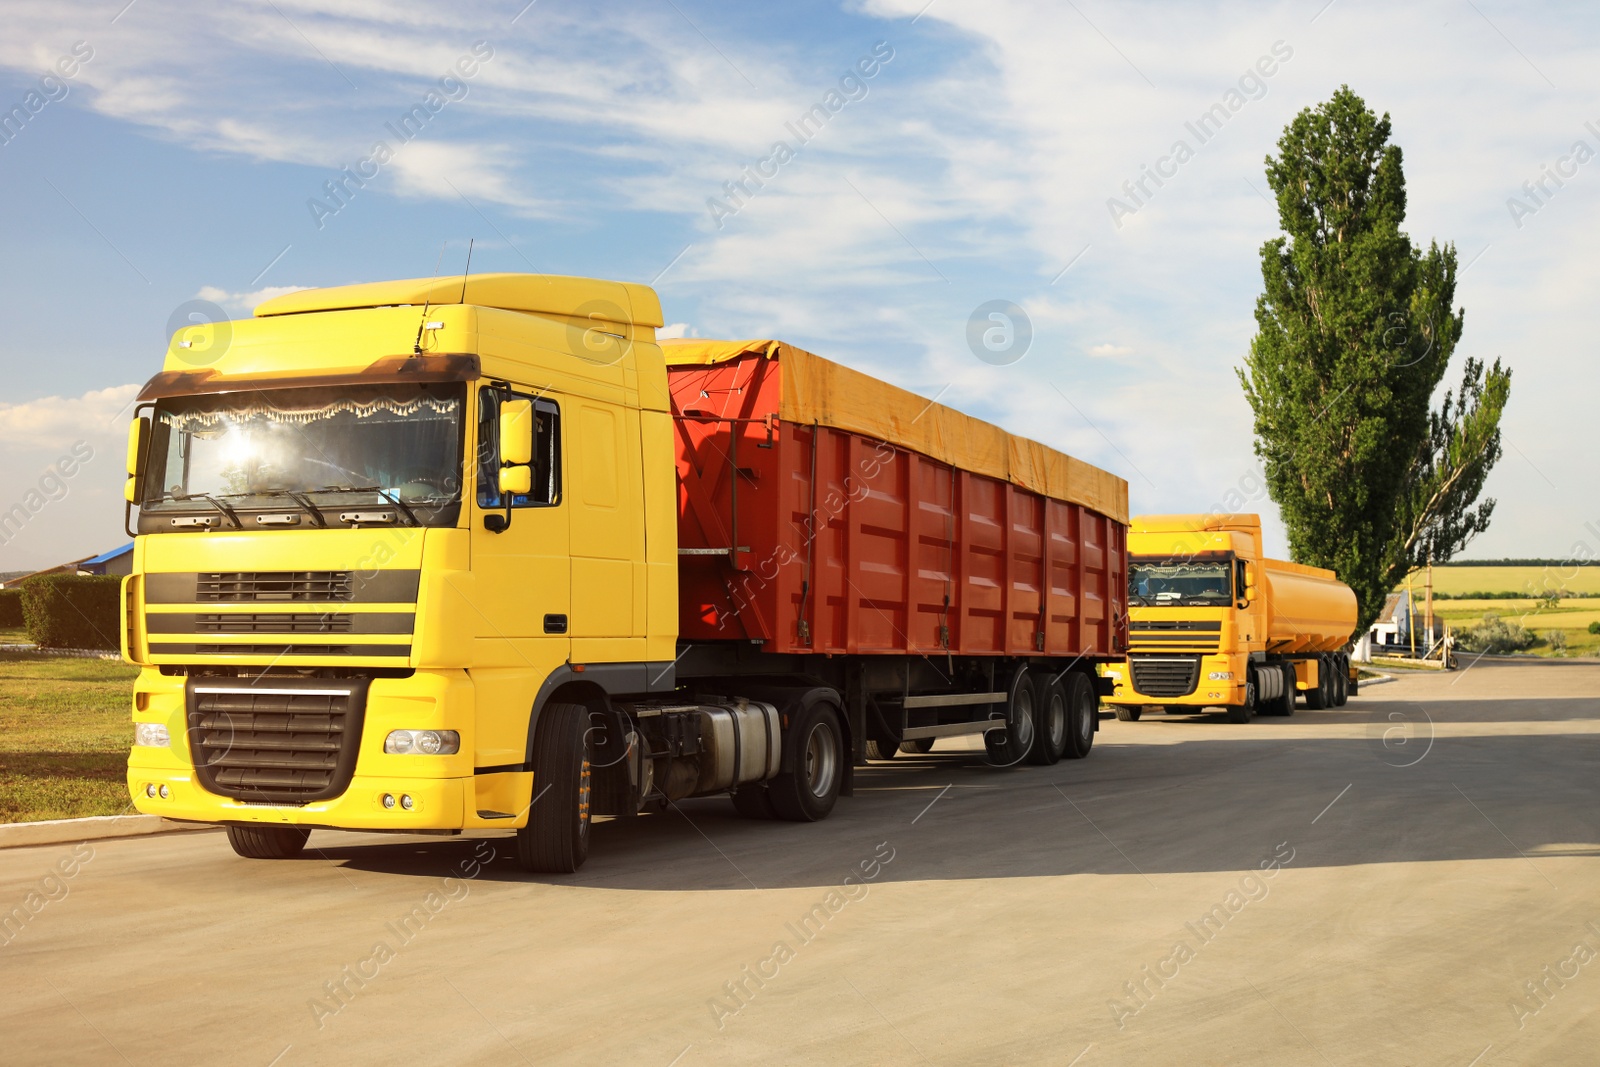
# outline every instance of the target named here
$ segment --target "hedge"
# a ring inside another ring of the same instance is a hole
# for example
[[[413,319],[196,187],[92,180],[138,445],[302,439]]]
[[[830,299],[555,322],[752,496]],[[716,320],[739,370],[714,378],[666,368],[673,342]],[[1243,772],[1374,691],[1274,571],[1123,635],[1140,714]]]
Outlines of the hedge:
[[[121,632],[120,577],[53,574],[27,579],[21,586],[21,605],[29,640],[43,648],[71,648],[118,650]]]
[[[20,589],[5,589],[0,591],[0,628],[9,629],[17,629],[24,627],[24,621]]]

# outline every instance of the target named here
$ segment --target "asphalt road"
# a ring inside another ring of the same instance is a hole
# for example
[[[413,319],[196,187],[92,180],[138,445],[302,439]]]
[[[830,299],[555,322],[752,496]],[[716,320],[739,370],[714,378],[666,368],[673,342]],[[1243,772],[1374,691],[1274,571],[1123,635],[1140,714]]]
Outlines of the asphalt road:
[[[392,838],[315,832],[305,859],[280,863],[238,860],[217,832],[0,851],[0,914],[38,892],[47,902],[19,928],[0,933],[0,1060],[12,1064],[615,1064],[1132,1064],[1595,1064],[1600,1052],[1600,812],[1600,665],[1560,662],[1512,665],[1485,660],[1464,673],[1406,676],[1333,710],[1230,726],[1218,715],[1105,722],[1088,760],[997,772],[969,749],[873,766],[826,823],[746,823],[721,799],[597,828],[589,865],[575,878],[533,878],[516,871],[505,839]]]

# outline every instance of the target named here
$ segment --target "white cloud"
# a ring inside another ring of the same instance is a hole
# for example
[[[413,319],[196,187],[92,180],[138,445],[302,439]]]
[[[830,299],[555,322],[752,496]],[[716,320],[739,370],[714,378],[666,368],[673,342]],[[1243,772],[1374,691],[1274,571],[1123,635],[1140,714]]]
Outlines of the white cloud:
[[[1116,357],[1125,356],[1133,353],[1134,349],[1128,346],[1117,345],[1112,343],[1103,343],[1092,346],[1087,349],[1088,354],[1098,357]]]
[[[697,331],[692,330],[689,324],[680,322],[669,324],[657,330],[656,335],[658,339],[671,339],[684,338],[698,335]]]
[[[230,292],[215,286],[202,286],[196,294],[197,299],[213,302],[230,311],[242,311],[248,314],[253,311],[254,307],[266,301],[285,294],[303,290],[310,287],[293,285],[285,286],[269,286],[250,292]]]
[[[50,396],[15,404],[0,404],[0,441],[15,449],[50,450],[69,446],[77,441],[89,439],[96,440],[125,433],[132,402],[141,387],[137,384],[127,384],[88,392],[78,397]]]

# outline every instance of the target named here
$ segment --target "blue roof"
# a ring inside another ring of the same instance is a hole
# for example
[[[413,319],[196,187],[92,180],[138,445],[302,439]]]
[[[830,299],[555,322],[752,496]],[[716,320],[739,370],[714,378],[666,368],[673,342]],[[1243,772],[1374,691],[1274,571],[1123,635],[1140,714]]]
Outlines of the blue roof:
[[[80,561],[79,566],[104,563],[123,555],[132,551],[133,543],[129,542],[121,547],[114,549],[92,558]]]

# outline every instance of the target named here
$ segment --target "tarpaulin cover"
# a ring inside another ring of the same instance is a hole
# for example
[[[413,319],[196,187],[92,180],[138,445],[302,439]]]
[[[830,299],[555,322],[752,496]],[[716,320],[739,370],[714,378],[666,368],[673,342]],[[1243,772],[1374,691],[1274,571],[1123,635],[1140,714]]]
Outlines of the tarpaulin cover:
[[[782,421],[825,426],[858,433],[920,453],[942,463],[1006,481],[1043,495],[1088,507],[1124,525],[1128,520],[1128,483],[1124,479],[1033,440],[1012,435],[998,427],[799,348],[776,340],[738,340],[664,339],[659,343],[669,366],[717,364],[755,353],[783,364],[781,407],[777,415]]]

